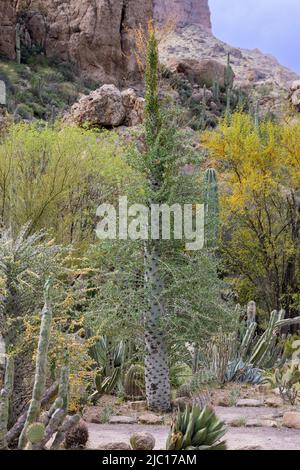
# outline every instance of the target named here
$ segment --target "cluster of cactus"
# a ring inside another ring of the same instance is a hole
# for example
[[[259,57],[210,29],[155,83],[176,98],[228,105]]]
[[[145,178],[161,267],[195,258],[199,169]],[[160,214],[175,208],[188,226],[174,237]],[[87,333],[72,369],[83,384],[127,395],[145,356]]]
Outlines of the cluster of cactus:
[[[283,366],[280,370],[278,367],[274,372],[270,372],[266,374],[265,378],[266,382],[270,383],[273,388],[278,388],[280,395],[284,402],[287,402],[294,406],[297,400],[300,395],[300,361],[293,361]]]
[[[248,319],[248,324],[247,329],[243,338],[239,354],[242,359],[259,368],[272,368],[281,355],[281,350],[278,346],[278,336],[280,335],[282,328],[297,324],[300,324],[300,317],[289,319],[285,319],[285,310],[276,311],[275,309],[271,314],[268,326],[263,334],[253,347],[253,341],[257,326],[256,320],[250,321]]]
[[[58,449],[64,441],[66,433],[79,423],[80,415],[68,416],[69,386],[69,367],[67,363],[62,367],[57,397],[50,409],[42,414],[42,406],[45,389],[47,368],[47,360],[51,329],[52,319],[52,310],[50,298],[50,283],[47,282],[44,290],[45,302],[41,316],[41,322],[36,362],[36,366],[32,398],[27,412],[26,413],[24,423],[21,418],[22,425],[20,432],[18,445],[19,449],[44,449],[46,445],[55,434],[55,436],[50,449]],[[7,437],[9,433],[7,429],[9,405],[9,400],[12,394],[14,374],[13,373],[13,357],[7,356],[6,363],[5,386],[0,397],[0,449],[7,448]]]
[[[219,230],[219,200],[218,183],[216,171],[211,168],[206,170],[204,177],[204,197],[205,219],[205,242],[208,247],[215,247],[217,243]]]
[[[184,411],[179,411],[172,423],[169,435],[167,439],[166,448],[168,450],[226,450],[226,445],[225,441],[220,441],[226,432],[226,430],[223,422],[219,420],[212,408],[207,406],[202,409],[197,405],[187,406]]]
[[[211,372],[215,377],[219,383],[223,384],[226,380],[226,375],[229,362],[235,355],[236,351],[236,334],[234,333],[229,334],[221,332],[215,335],[207,346],[205,357],[209,358],[209,367]]]
[[[124,385],[124,389],[127,396],[136,398],[137,397],[145,397],[145,371],[143,366],[139,364],[132,364],[127,372],[125,376]]]
[[[65,442],[65,448],[68,449],[80,449],[85,448],[86,445],[89,438],[89,434],[87,426],[84,421],[81,420],[77,426],[76,426],[66,433]]]

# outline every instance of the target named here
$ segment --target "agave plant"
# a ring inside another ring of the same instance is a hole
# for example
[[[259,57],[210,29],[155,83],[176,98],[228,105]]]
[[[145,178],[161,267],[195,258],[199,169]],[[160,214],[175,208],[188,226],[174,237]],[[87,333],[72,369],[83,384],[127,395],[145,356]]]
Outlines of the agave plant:
[[[178,411],[177,415],[173,421],[166,445],[166,450],[226,450],[226,442],[220,440],[226,433],[224,422],[220,421],[211,407],[206,406],[202,409],[197,405],[190,406],[188,404],[184,411]]]
[[[254,385],[259,384],[263,381],[262,372],[260,369],[256,368],[251,364],[246,363],[239,358],[229,362],[225,376],[225,382],[234,382],[245,383]]]

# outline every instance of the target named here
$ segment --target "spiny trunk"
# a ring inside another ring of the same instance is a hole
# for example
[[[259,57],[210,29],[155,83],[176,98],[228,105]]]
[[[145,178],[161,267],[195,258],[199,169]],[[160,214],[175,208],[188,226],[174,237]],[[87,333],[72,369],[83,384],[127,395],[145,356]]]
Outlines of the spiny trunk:
[[[170,410],[170,393],[169,372],[166,349],[164,342],[164,337],[162,329],[161,322],[164,312],[163,302],[161,297],[163,284],[159,270],[159,256],[157,246],[145,245],[145,283],[149,304],[149,308],[144,317],[145,329],[145,347],[146,351],[145,360],[145,378],[147,402],[150,410],[163,412]]]

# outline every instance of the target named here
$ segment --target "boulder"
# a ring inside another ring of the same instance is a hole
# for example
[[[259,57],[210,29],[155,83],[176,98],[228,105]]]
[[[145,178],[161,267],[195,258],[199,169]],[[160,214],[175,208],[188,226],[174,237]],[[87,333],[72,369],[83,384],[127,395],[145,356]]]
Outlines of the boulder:
[[[144,99],[137,96],[133,89],[128,89],[121,92],[114,84],[104,85],[88,95],[84,96],[76,103],[72,106],[70,112],[66,115],[65,120],[81,126],[86,125],[90,127],[107,128],[117,127],[122,125],[129,126],[135,126],[141,123],[144,117]]]
[[[109,424],[135,424],[137,421],[134,417],[126,416],[112,416],[109,421]]]
[[[300,80],[297,80],[293,82],[290,88],[289,96],[289,100],[293,107],[294,106],[299,112],[300,110]]]
[[[265,405],[272,408],[280,408],[282,405],[282,399],[279,397],[270,397],[265,399]]]
[[[109,443],[98,446],[97,450],[105,450],[114,451],[121,450],[123,451],[132,450],[129,444],[128,444],[124,442],[113,442]]]
[[[225,74],[226,66],[213,59],[205,59],[201,60],[189,59],[183,59],[179,61],[173,61],[170,65],[171,71],[179,73],[184,75],[191,83],[195,83],[201,86],[205,85],[208,87],[212,87],[214,82],[218,81],[221,87],[224,86]]]
[[[236,406],[239,407],[259,407],[263,406],[264,403],[260,400],[254,399],[240,399],[239,401],[238,399]]]
[[[130,443],[133,450],[153,450],[155,446],[155,438],[149,433],[135,432],[130,438]]]
[[[283,426],[290,428],[296,429],[300,430],[300,412],[288,412],[283,415]]]
[[[100,415],[100,412],[98,407],[86,407],[83,412],[83,418],[85,422],[90,423],[96,424],[100,424],[102,423]]]
[[[138,411],[143,411],[147,409],[147,401],[143,400],[138,400],[140,401],[133,401],[128,403],[129,407],[133,410]]]
[[[124,124],[129,127],[138,125],[142,123],[144,119],[145,101],[143,97],[138,97],[133,89],[131,88],[122,91],[121,95],[122,99],[122,103],[125,109],[125,120]]]
[[[163,423],[163,417],[161,416],[159,416],[153,413],[147,413],[140,415],[138,419],[139,423],[143,424],[154,425],[159,425]]]

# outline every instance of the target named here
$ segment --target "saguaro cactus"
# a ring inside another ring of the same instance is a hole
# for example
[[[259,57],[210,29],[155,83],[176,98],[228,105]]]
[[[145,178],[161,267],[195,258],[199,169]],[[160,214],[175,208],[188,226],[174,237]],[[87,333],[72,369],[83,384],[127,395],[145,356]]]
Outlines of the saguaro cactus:
[[[13,391],[14,371],[14,360],[12,356],[8,355],[6,358],[6,366],[4,384],[4,388],[0,392],[0,449],[7,449],[7,428],[9,416],[9,407],[10,399],[12,395]]]
[[[217,243],[218,236],[219,230],[219,201],[218,184],[217,175],[214,169],[209,169],[205,171],[204,180],[204,189],[205,191],[204,195],[205,215],[205,234],[206,246],[211,247],[215,247]]]
[[[234,74],[233,70],[231,66],[230,59],[230,53],[228,53],[227,60],[227,65],[225,71],[224,83],[226,89],[232,89],[234,80]]]
[[[50,281],[46,281],[44,291],[45,303],[41,314],[42,318],[41,323],[36,363],[36,368],[32,399],[29,408],[25,424],[19,439],[19,448],[22,449],[26,446],[27,440],[26,432],[29,425],[37,421],[41,410],[41,403],[45,388],[46,381],[47,361],[48,348],[50,337],[52,318],[52,309],[50,299]]]
[[[17,64],[21,64],[21,38],[20,29],[20,25],[18,22],[16,25],[16,58]]]

